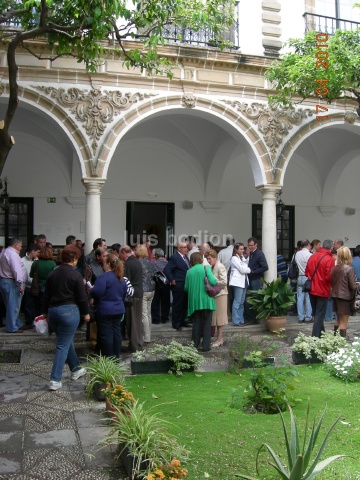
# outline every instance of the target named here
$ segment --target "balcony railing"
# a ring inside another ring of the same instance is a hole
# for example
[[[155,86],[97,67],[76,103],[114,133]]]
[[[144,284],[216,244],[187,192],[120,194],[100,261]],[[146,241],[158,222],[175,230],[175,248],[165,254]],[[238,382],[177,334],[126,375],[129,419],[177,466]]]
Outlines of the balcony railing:
[[[171,25],[162,30],[164,37],[168,42],[173,43],[202,46],[210,46],[217,47],[213,40],[214,38],[213,32],[209,29],[203,29],[196,32],[190,29]],[[230,42],[235,46],[232,48],[239,49],[238,22],[236,24],[232,25],[229,30],[224,30],[223,37],[226,41]]]
[[[354,21],[331,17],[314,14],[305,12],[303,16],[305,20],[305,33],[307,33],[314,30],[319,33],[325,33],[331,35],[335,33],[335,31],[339,29],[344,30],[355,30],[360,28],[360,23]]]

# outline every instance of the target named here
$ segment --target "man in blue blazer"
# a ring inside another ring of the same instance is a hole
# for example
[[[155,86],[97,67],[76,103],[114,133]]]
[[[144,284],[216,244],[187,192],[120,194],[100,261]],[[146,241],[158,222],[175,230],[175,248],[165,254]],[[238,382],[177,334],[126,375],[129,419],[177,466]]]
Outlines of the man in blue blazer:
[[[177,246],[177,251],[169,259],[164,269],[164,272],[170,283],[173,297],[172,314],[172,327],[177,330],[181,330],[183,327],[190,326],[185,321],[187,313],[187,294],[184,290],[184,287],[186,274],[190,267],[190,264],[187,256],[188,250],[186,242],[179,242]]]

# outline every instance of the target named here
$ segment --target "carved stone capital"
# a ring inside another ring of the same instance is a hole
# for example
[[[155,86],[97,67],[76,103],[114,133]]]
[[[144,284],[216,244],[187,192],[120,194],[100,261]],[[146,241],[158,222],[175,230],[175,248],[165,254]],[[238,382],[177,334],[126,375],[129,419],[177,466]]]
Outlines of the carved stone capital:
[[[104,133],[107,124],[111,124],[116,116],[129,109],[133,104],[155,95],[157,95],[152,93],[128,92],[124,93],[119,91],[106,91],[102,92],[100,88],[94,88],[90,91],[73,88],[66,89],[43,86],[33,86],[33,88],[41,91],[48,95],[64,108],[70,111],[78,121],[82,122],[82,126],[91,141],[91,147],[94,155],[98,147],[98,141]]]

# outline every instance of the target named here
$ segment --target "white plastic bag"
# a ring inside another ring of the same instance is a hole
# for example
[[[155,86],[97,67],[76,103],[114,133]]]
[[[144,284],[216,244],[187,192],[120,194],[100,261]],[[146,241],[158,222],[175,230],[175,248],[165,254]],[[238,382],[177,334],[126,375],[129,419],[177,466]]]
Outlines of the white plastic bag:
[[[38,334],[47,336],[49,335],[48,322],[44,315],[40,315],[34,319],[35,329]]]

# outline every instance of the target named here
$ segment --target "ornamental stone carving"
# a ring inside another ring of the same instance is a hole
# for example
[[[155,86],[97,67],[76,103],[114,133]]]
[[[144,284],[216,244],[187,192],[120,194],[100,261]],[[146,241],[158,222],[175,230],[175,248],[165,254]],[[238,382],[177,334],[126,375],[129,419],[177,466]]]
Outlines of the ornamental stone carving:
[[[182,106],[186,108],[195,108],[196,104],[196,97],[191,94],[185,94],[182,98]]]
[[[95,88],[89,91],[72,88],[67,89],[42,86],[34,86],[33,88],[43,91],[58,102],[63,107],[69,110],[82,124],[87,134],[92,141],[91,146],[94,155],[98,147],[98,141],[104,133],[107,124],[113,122],[114,118],[123,111],[129,109],[134,103],[156,95],[151,93],[142,93],[138,92],[134,93],[129,92],[123,93],[119,91],[105,91],[102,93],[100,89]]]
[[[275,171],[276,165],[276,159],[279,146],[283,143],[284,138],[295,125],[299,125],[307,118],[313,116],[314,112],[310,109],[293,109],[285,107],[279,108],[275,106],[271,105],[256,103],[251,104],[238,101],[223,100],[225,103],[230,105],[247,118],[252,120],[254,124],[258,126],[259,131],[263,137],[265,143],[268,147],[273,168]]]

